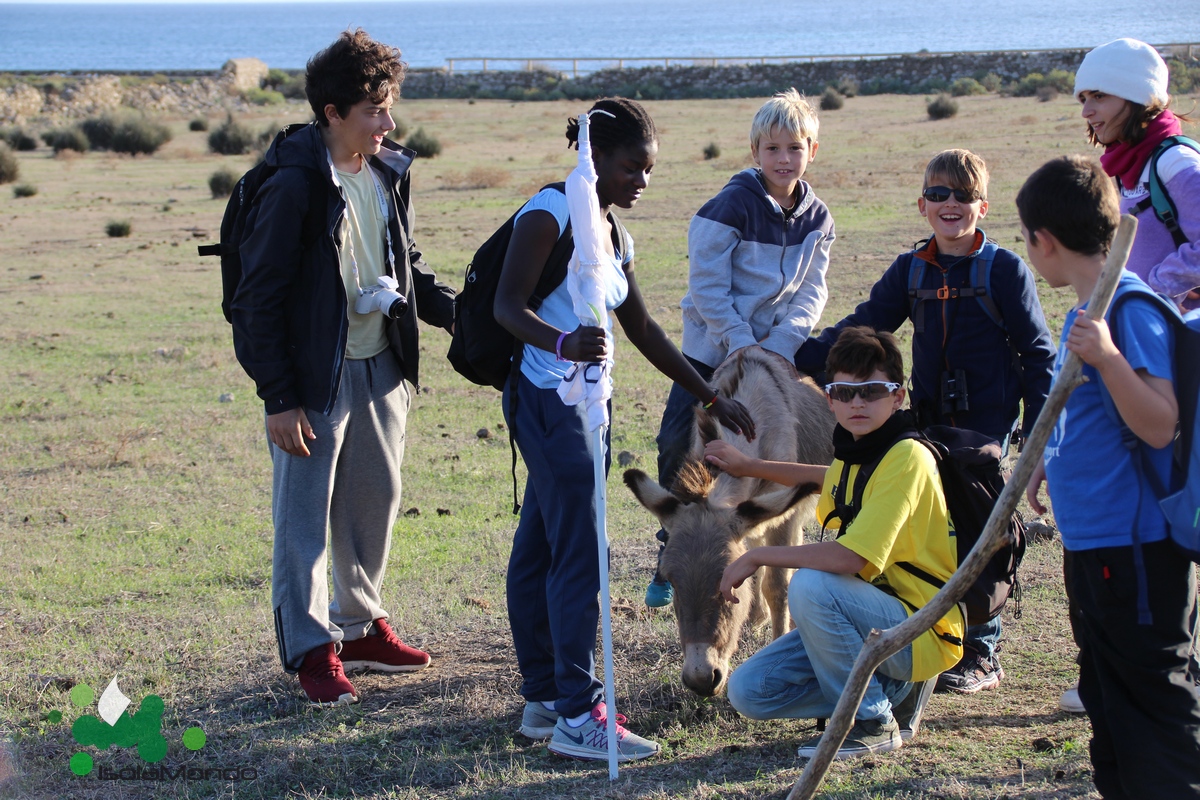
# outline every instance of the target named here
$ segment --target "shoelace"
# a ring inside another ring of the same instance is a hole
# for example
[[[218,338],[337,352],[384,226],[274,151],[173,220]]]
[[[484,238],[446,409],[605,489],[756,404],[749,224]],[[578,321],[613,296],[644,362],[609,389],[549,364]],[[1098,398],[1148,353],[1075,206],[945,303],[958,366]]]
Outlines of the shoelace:
[[[627,732],[623,726],[627,720],[625,716],[619,713],[615,716],[616,722],[616,731],[618,739],[622,738]],[[596,718],[599,724],[606,727],[607,721],[607,712],[605,714]]]

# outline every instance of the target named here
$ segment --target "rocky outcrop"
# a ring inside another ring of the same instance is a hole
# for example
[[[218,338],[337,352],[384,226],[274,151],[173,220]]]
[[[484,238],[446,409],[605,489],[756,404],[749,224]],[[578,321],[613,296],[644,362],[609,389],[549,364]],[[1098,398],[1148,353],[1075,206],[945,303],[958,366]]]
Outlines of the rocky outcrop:
[[[221,72],[221,79],[225,81],[237,91],[244,91],[255,88],[261,88],[268,74],[268,66],[262,61],[255,58],[239,58],[227,61],[223,66]]]

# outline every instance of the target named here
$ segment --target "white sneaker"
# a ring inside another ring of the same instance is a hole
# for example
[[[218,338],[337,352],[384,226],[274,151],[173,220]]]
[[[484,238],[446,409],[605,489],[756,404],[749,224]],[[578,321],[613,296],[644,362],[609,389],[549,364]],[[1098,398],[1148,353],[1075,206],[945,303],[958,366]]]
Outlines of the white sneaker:
[[[546,739],[552,736],[560,715],[556,711],[547,709],[541,702],[533,701],[528,701],[525,705],[522,718],[522,722],[519,730],[522,735],[534,740]]]
[[[586,760],[606,761],[608,757],[606,704],[599,703],[593,708],[590,718],[577,728],[572,728],[564,717],[560,716],[547,749],[556,754]],[[616,718],[617,758],[620,762],[645,758],[658,754],[660,749],[658,744],[629,732],[623,727],[624,717],[618,714]]]
[[[1074,686],[1064,691],[1059,700],[1058,706],[1061,710],[1069,713],[1078,714],[1086,713],[1086,710],[1080,698],[1078,690],[1078,681]]]

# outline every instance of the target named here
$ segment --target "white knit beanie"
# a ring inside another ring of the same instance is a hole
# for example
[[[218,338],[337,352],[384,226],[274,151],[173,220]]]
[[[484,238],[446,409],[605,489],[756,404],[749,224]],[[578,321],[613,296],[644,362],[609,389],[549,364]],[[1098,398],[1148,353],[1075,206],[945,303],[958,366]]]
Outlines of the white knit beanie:
[[[1168,69],[1163,59],[1155,49],[1146,43],[1130,38],[1122,38],[1099,46],[1089,52],[1084,58],[1076,74],[1074,93],[1077,98],[1082,91],[1098,91],[1117,96],[1142,105],[1149,105],[1152,100],[1157,100],[1165,104],[1168,100]]]

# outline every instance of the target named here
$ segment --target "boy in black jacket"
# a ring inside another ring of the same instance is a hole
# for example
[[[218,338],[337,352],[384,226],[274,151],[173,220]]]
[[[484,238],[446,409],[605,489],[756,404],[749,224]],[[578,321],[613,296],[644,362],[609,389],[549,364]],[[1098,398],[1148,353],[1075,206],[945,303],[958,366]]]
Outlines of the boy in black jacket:
[[[796,365],[802,372],[821,373],[830,349],[843,328],[862,325],[893,333],[909,318],[914,325],[910,402],[921,427],[939,423],[977,431],[997,440],[1005,450],[1024,401],[1024,430],[1031,430],[1049,391],[1055,352],[1037,295],[1032,272],[1016,254],[989,241],[976,224],[987,214],[988,171],[981,157],[962,149],[939,152],[927,165],[918,209],[933,229],[933,236],[909,252],[900,255],[871,289],[870,295],[851,315],[806,341],[797,354]],[[937,688],[967,694],[997,687],[1004,674],[995,651],[1001,632],[999,615],[992,622],[968,628],[963,661],[940,677]]]
[[[406,68],[397,49],[375,42],[361,29],[345,33],[307,64],[306,91],[317,121],[273,143],[265,160],[277,169],[256,195],[240,248],[243,276],[232,305],[235,352],[264,402],[274,471],[273,510],[275,533],[272,600],[280,656],[286,671],[299,673],[300,684],[312,703],[355,703],[359,697],[344,672],[358,668],[397,672],[425,668],[430,657],[396,638],[381,604],[380,588],[399,502],[409,388],[418,378],[417,316],[434,326],[451,328],[454,291],[436,280],[413,242],[409,168],[415,154],[385,139],[394,126],[390,113]],[[327,535],[333,570],[333,602],[326,584]]]

